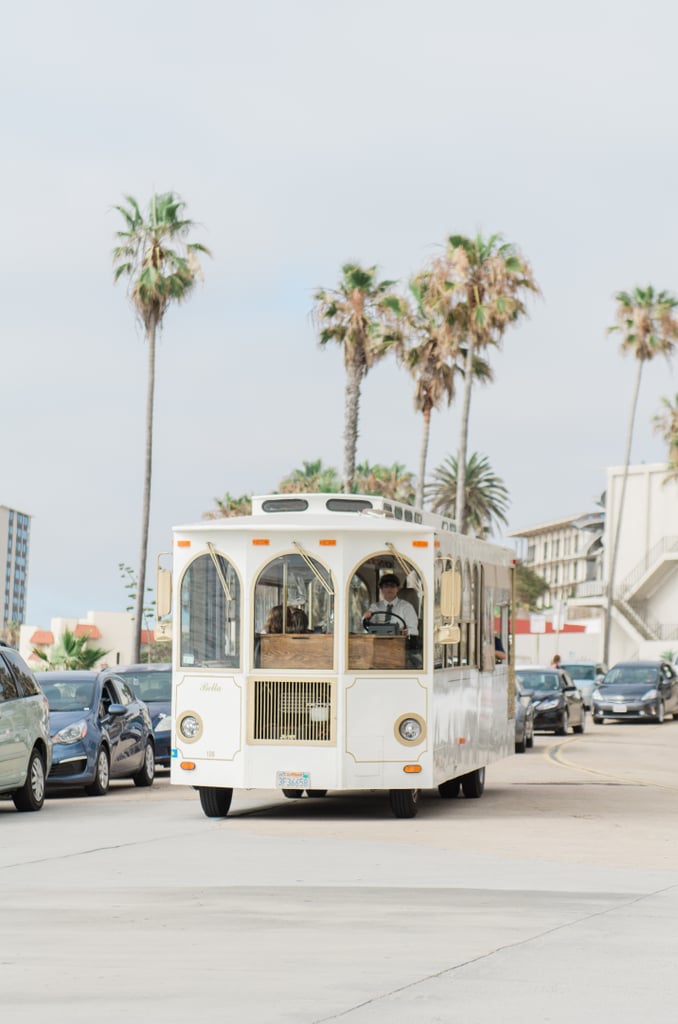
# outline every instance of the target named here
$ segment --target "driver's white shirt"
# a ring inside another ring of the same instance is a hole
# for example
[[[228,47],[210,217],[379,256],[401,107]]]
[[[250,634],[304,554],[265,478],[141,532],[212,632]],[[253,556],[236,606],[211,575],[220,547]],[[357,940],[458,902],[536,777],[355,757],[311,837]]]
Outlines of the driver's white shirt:
[[[418,635],[418,622],[415,610],[409,602],[397,597],[390,603],[383,599],[370,605],[369,612],[387,612],[389,603],[392,605],[392,613],[399,616],[405,623],[410,636]],[[381,619],[378,621],[385,621]]]

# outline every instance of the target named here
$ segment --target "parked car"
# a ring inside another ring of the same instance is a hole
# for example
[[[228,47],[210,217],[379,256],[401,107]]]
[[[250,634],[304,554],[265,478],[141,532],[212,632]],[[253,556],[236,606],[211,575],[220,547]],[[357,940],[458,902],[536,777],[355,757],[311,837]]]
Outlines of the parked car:
[[[571,725],[574,733],[583,733],[585,729],[586,713],[582,696],[567,672],[560,668],[531,666],[516,670],[516,680],[524,691],[529,692],[534,706],[534,730],[553,731],[557,735],[565,735]]]
[[[130,683],[136,694],[147,706],[151,715],[155,739],[155,765],[170,768],[172,670],[170,663],[148,663],[123,666],[117,666],[112,672]]]
[[[46,778],[52,764],[52,743],[50,737],[48,702],[31,670],[16,651],[0,642],[0,795],[11,798],[18,811],[39,811],[44,803]]]
[[[534,707],[530,695],[523,690],[518,682],[516,682],[515,697],[515,753],[523,753],[534,745]]]
[[[53,746],[52,768],[47,777],[47,790],[69,787],[83,787],[89,795],[100,796],[106,794],[111,778],[131,778],[137,786],[152,786],[155,768],[154,735],[149,711],[123,679],[106,672],[84,671],[55,671],[38,673],[37,678],[49,702],[49,715]]]
[[[668,662],[661,660],[619,662],[610,669],[593,693],[593,721],[602,724],[606,718],[628,718],[649,720],[661,725],[666,713],[672,714],[674,718],[678,718],[678,673]]]
[[[561,662],[560,667],[566,671],[581,692],[586,710],[591,710],[592,702],[592,694],[597,685],[604,677],[604,672],[601,666],[593,662],[581,661]]]

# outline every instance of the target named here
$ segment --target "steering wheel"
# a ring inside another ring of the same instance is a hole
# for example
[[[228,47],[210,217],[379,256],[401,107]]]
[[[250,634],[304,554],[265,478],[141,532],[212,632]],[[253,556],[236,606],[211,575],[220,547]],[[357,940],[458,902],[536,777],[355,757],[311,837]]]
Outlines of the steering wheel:
[[[384,623],[387,623],[394,619],[402,623],[402,627],[407,630],[407,625],[404,619],[396,613],[383,610],[377,610],[371,614],[370,618],[364,621],[364,625],[369,634],[370,630],[370,624],[374,621],[375,617],[380,616],[384,617]]]

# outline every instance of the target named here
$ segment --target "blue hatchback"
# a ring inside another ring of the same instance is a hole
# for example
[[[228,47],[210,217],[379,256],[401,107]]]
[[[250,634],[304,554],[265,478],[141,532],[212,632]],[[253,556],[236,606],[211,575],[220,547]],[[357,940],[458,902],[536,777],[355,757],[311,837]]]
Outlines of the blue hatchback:
[[[49,703],[53,754],[52,767],[47,779],[47,790],[70,787],[83,787],[89,795],[100,796],[106,794],[111,779],[131,778],[137,786],[150,786],[153,782],[155,767],[155,745],[150,713],[145,705],[124,680],[108,672],[82,671],[56,671],[35,674]]]
[[[130,684],[136,694],[147,706],[151,715],[155,739],[155,754],[156,766],[170,768],[172,666],[168,663],[151,663],[116,666],[114,670],[110,670]]]

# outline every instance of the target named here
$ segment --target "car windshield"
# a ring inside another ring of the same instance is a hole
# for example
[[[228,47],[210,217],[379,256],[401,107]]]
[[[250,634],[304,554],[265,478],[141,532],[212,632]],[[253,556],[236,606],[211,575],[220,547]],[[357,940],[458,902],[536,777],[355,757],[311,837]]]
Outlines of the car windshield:
[[[141,672],[137,671],[115,673],[131,684],[136,696],[141,700],[146,702],[161,701],[169,702],[171,698],[171,669],[159,669]]]
[[[645,685],[654,686],[657,682],[657,670],[651,666],[619,666],[610,670],[605,677],[603,681],[603,685]]]
[[[568,673],[573,680],[590,681],[595,681],[596,675],[595,666],[591,666],[578,664],[563,664],[562,666]]]
[[[535,691],[554,691],[559,689],[559,678],[556,673],[548,672],[539,672],[536,671],[527,673],[516,673],[516,677],[520,685],[525,689]]]
[[[51,682],[41,679],[40,684],[49,704],[50,711],[82,711],[91,709],[94,701],[94,682],[82,682],[78,683],[57,681]]]

